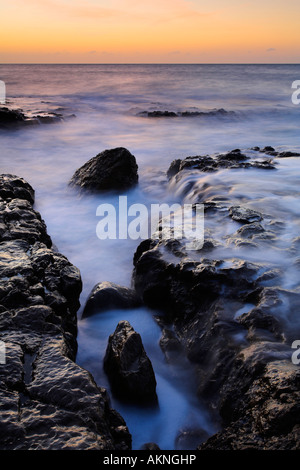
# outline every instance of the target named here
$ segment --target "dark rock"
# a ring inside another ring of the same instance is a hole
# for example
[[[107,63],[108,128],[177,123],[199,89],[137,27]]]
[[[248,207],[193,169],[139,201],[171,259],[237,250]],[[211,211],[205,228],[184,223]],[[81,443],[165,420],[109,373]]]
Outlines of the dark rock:
[[[225,154],[219,155],[217,156],[218,160],[224,160],[238,162],[244,161],[249,159],[250,158],[243,154],[242,154],[240,149],[235,149]]]
[[[202,429],[186,429],[181,431],[180,431],[178,435],[176,437],[175,443],[176,449],[181,450],[192,450],[196,449],[199,444],[206,441],[209,437],[209,433],[206,431]]]
[[[266,146],[260,151],[265,153],[269,152],[273,152],[276,150],[271,146]]]
[[[82,316],[84,318],[109,309],[129,309],[137,307],[142,303],[134,290],[129,288],[120,286],[110,282],[102,282],[96,285],[95,285],[88,297]]]
[[[251,224],[254,222],[258,222],[262,220],[263,218],[262,214],[257,211],[245,207],[239,206],[233,206],[229,208],[229,214],[232,219],[238,222],[245,224]]]
[[[75,362],[77,347],[77,312],[82,286],[80,272],[63,255],[52,249],[51,241],[41,217],[33,208],[34,190],[23,179],[9,175],[0,175],[0,215],[3,225],[0,246],[0,339],[6,346],[6,363],[0,365],[0,449],[13,450],[110,449],[128,450],[131,446],[131,437],[124,421],[115,411],[111,410],[108,397],[105,390],[98,387],[89,372],[78,366]]]
[[[247,238],[252,238],[254,234],[255,235],[259,233],[265,232],[265,230],[262,226],[262,225],[257,222],[252,222],[239,228],[237,232],[237,235],[240,236]],[[234,217],[233,218],[235,221]]]
[[[262,149],[258,148],[260,147],[255,147],[251,149],[254,150],[258,151],[262,153],[266,153],[269,155],[281,158],[285,158],[296,157],[300,156],[300,152],[288,151],[277,152],[274,148],[270,146],[267,146]]]
[[[7,174],[0,174],[0,197],[4,200],[8,201],[11,199],[22,199],[27,201],[33,204],[34,200],[34,191],[32,187],[22,178],[13,175]]]
[[[296,157],[300,156],[300,153],[295,152],[291,151],[287,151],[283,152],[280,152],[277,156],[277,157],[284,158]]]
[[[250,263],[241,259],[226,260],[201,258],[193,260],[184,255],[184,249],[179,256],[175,251],[169,257],[166,240],[150,240],[138,248],[134,258],[133,280],[136,289],[147,305],[163,310],[165,320],[172,324],[172,331],[163,332],[162,345],[169,354],[168,345],[172,346],[174,337],[179,339],[183,353],[196,366],[199,396],[214,410],[218,410],[223,421],[223,430],[201,445],[200,449],[290,449],[299,446],[293,434],[299,425],[299,392],[296,385],[299,379],[297,367],[292,365],[290,344],[297,334],[294,327],[300,323],[290,321],[292,313],[298,311],[300,303],[299,294],[276,287],[276,283],[280,270],[258,263]],[[240,211],[240,206],[235,214],[247,224],[242,227],[239,236],[250,237],[259,235],[265,229],[257,222],[253,222],[252,217],[262,217],[258,212]],[[281,377],[277,381],[274,366],[279,368]],[[242,315],[234,316],[243,306],[247,308]],[[265,282],[273,282],[275,287],[265,287]],[[282,313],[288,304],[289,313]],[[288,385],[284,383],[286,369]]]
[[[168,362],[172,362],[177,361],[179,356],[182,356],[183,352],[183,348],[179,339],[173,331],[167,328],[163,328],[162,335],[160,339],[159,344],[161,348],[165,355],[166,359]]]
[[[125,148],[116,148],[114,149],[106,150],[91,159],[75,172],[70,182],[71,186],[78,186],[84,189],[93,191],[112,190],[120,190],[127,189],[134,186],[138,183],[138,168],[135,157]]]
[[[216,165],[215,161],[212,157],[208,156],[191,156],[181,160],[178,159],[172,162],[168,171],[167,174],[169,178],[174,175],[179,173],[184,170],[189,169],[196,169],[202,171],[216,171]]]
[[[167,110],[161,111],[162,110],[144,111],[138,112],[137,115],[139,116],[155,118],[168,117],[174,118],[175,117],[203,117],[220,116],[220,117],[229,115],[235,115],[235,112],[231,111],[227,111],[222,108],[220,109],[214,109],[210,111],[197,111],[199,110],[191,111],[182,111],[176,112]]]
[[[196,156],[172,162],[168,174],[169,178],[173,178],[172,185],[179,183],[183,188],[181,196],[204,203],[207,218],[214,217],[214,224],[231,224],[230,220],[244,224],[236,231],[235,224],[224,237],[226,244],[219,251],[216,244],[212,243],[211,250],[205,259],[205,250],[189,253],[185,250],[182,241],[172,240],[173,245],[178,244],[170,256],[169,241],[151,239],[139,246],[134,257],[133,281],[136,289],[146,304],[164,312],[162,347],[167,348],[177,337],[182,347],[182,352],[195,366],[199,395],[212,410],[218,410],[222,423],[223,429],[200,446],[201,450],[299,449],[299,370],[291,361],[291,344],[300,333],[297,315],[300,303],[299,282],[294,278],[296,287],[291,290],[280,288],[286,272],[277,261],[277,254],[285,225],[282,221],[272,220],[270,216],[241,205],[230,205],[229,197],[211,196],[205,200],[206,187],[198,183],[196,171],[216,171],[220,169],[253,168],[270,169],[275,167],[272,159],[263,160],[256,158],[244,159],[238,148],[226,154],[214,156]],[[256,252],[238,251],[235,259],[235,250],[246,247],[273,249],[273,255],[267,263],[258,258],[255,264],[242,259],[242,253],[249,254],[253,260]],[[294,238],[288,252],[296,257],[299,252],[298,239]],[[274,156],[280,155],[272,148],[266,147],[261,152]],[[206,228],[205,239],[213,232]],[[194,171],[191,185],[189,171]],[[217,258],[221,253],[224,259]]]
[[[216,171],[220,169],[229,168],[235,169],[242,168],[276,169],[275,165],[272,159],[261,160],[251,159],[239,149],[235,149],[227,153],[214,156],[190,156],[183,159],[177,159],[172,162],[167,172],[168,179],[170,179],[176,175],[177,179],[181,177],[183,170],[193,169],[205,172],[209,172]]]
[[[50,124],[60,122],[65,119],[63,115],[59,113],[51,112],[41,112],[37,114],[27,113],[22,110],[16,109],[10,109],[6,107],[0,107],[0,128],[11,129],[16,129],[34,125],[46,124]]]
[[[178,117],[177,113],[170,111],[162,111],[156,110],[158,111],[150,111],[142,114],[142,113],[139,115],[145,115],[148,117],[156,117],[154,118],[161,117]]]
[[[104,360],[104,368],[111,382],[113,392],[118,396],[123,399],[140,402],[147,402],[156,400],[156,381],[152,365],[144,349],[140,335],[136,333],[128,321],[121,321],[118,324],[114,333],[110,336]]]
[[[160,450],[159,446],[155,443],[151,442],[149,443],[145,443],[141,448],[141,450],[147,450],[151,451]]]
[[[25,117],[23,113],[19,110],[11,110],[6,107],[2,107],[1,109],[0,107],[0,126],[3,127],[10,126],[8,125],[19,123],[24,121]]]
[[[171,162],[170,166],[167,171],[167,175],[168,179],[170,179],[180,171],[180,166],[182,161],[181,159],[177,159]]]
[[[272,159],[266,159],[268,160],[258,161],[253,161],[251,164],[251,166],[255,168],[271,170],[276,169],[276,168]]]
[[[290,349],[284,345],[271,342],[263,342],[251,346],[242,351],[233,364],[227,384],[222,388],[222,397],[221,413],[226,424],[223,431],[208,439],[208,441],[199,448],[203,450],[285,450],[299,449],[299,393],[300,370],[290,360]]]
[[[225,109],[221,108],[220,109],[216,109],[209,111],[186,111],[178,113],[180,116],[185,117],[201,117],[220,116],[235,115],[235,111],[226,111]]]

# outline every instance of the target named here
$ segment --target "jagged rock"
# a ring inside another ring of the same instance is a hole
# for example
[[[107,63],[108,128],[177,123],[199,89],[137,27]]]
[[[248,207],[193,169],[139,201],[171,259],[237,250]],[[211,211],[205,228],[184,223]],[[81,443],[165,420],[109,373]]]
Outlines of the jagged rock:
[[[263,218],[262,214],[257,211],[245,207],[239,206],[233,206],[229,208],[229,214],[232,219],[238,222],[245,224],[251,224],[254,222],[258,222],[262,220],[263,220]]]
[[[12,175],[8,174],[0,174],[0,196],[3,200],[1,206],[6,200],[7,202],[12,199],[16,199],[25,200],[33,204],[34,200],[34,190],[29,183],[27,183],[24,179],[17,176]]]
[[[243,350],[233,363],[227,383],[221,391],[222,396],[221,413],[225,423],[224,430],[209,439],[200,449],[213,450],[284,450],[299,449],[299,412],[300,394],[299,390],[300,374],[299,368],[290,362],[290,349],[281,343],[263,342],[251,346]]]
[[[285,152],[280,152],[277,156],[277,157],[284,158],[296,157],[300,156],[300,153],[291,151],[283,151]]]
[[[226,168],[249,168],[272,169],[276,169],[272,159],[260,160],[251,159],[239,149],[234,149],[224,154],[212,156],[207,155],[205,156],[190,156],[183,159],[176,159],[171,163],[167,172],[167,177],[170,179],[176,175],[176,179],[180,179],[182,170],[193,169],[205,172],[211,172]]]
[[[35,125],[56,123],[64,120],[64,116],[62,114],[53,112],[41,112],[36,115],[32,115],[31,113],[27,113],[22,110],[16,109],[10,109],[6,107],[0,107],[0,128],[11,129],[17,129],[22,127]],[[74,117],[75,115],[65,117],[67,118]]]
[[[156,380],[152,365],[144,349],[140,335],[135,331],[128,321],[121,321],[118,324],[114,333],[110,335],[104,361],[104,368],[110,380],[114,393],[118,396],[124,399],[140,402],[152,401],[156,399]]]
[[[199,396],[212,408],[219,411],[225,428],[203,444],[200,449],[264,449],[297,448],[299,444],[293,434],[299,425],[298,398],[299,390],[296,385],[299,379],[298,368],[291,363],[291,341],[297,334],[294,327],[300,324],[292,320],[292,312],[298,311],[300,303],[300,294],[275,287],[280,271],[262,263],[250,263],[241,259],[222,260],[201,258],[193,260],[184,255],[184,250],[180,250],[180,242],[175,240],[177,249],[170,254],[171,245],[167,241],[150,239],[141,243],[134,257],[133,281],[137,291],[147,305],[164,311],[164,318],[173,325],[174,331],[188,359],[196,365]],[[284,373],[285,369],[290,381],[288,387],[288,401],[285,392]],[[251,222],[247,227],[260,231],[259,222]],[[276,378],[273,365],[280,368],[280,380]],[[289,304],[289,314],[283,315],[280,310]],[[264,283],[275,279],[275,286],[265,287]],[[246,212],[247,220],[254,214]]]
[[[173,331],[167,328],[163,328],[162,335],[159,342],[161,348],[164,352],[169,351],[181,351],[181,345],[179,340],[176,336]]]
[[[82,316],[82,318],[88,317],[105,310],[116,309],[125,309],[138,307],[141,303],[140,299],[134,290],[126,287],[120,286],[111,282],[102,282],[95,285],[88,297]]]
[[[0,110],[0,126],[3,127],[9,126],[9,125],[22,123],[25,119],[25,117],[23,113],[19,110],[11,110],[6,107],[1,107]]]
[[[135,157],[125,148],[122,147],[103,151],[95,157],[91,159],[75,172],[70,182],[71,186],[78,186],[83,189],[94,191],[111,190],[121,190],[130,188],[134,186],[138,183],[138,168]]]
[[[248,238],[252,238],[254,235],[259,234],[265,232],[265,230],[262,226],[262,225],[257,222],[251,222],[250,224],[244,225],[237,230],[237,235],[243,237]],[[235,220],[233,216],[232,218]]]
[[[98,387],[89,372],[78,366],[75,362],[77,347],[77,312],[82,284],[79,270],[68,261],[66,257],[54,250],[41,217],[33,208],[34,192],[30,185],[21,178],[10,175],[0,175],[0,215],[3,229],[1,234],[0,251],[0,339],[5,345],[5,362],[0,364],[0,450],[48,450],[131,449],[131,437],[124,421],[118,413],[111,409],[106,391]]]

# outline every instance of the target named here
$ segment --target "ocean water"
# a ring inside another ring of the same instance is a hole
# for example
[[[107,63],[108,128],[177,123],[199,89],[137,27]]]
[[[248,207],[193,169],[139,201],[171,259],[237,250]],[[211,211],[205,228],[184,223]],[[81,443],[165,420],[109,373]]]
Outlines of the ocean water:
[[[28,112],[54,111],[77,116],[61,123],[20,129],[16,131],[0,130],[0,150],[1,172],[16,174],[26,179],[36,190],[36,209],[41,212],[54,243],[80,270],[83,277],[82,308],[93,286],[100,281],[111,281],[130,287],[133,266],[132,259],[140,240],[99,240],[96,235],[97,218],[96,211],[99,204],[107,202],[117,205],[118,195],[110,193],[98,195],[80,195],[67,184],[77,168],[104,149],[123,146],[135,155],[139,168],[139,187],[121,194],[128,197],[129,203],[193,202],[196,197],[227,197],[234,203],[243,203],[286,223],[284,235],[275,252],[271,249],[259,254],[261,260],[271,263],[275,260],[286,268],[285,288],[295,288],[295,274],[283,250],[299,233],[299,192],[300,158],[282,159],[277,162],[278,171],[246,170],[230,171],[224,170],[211,174],[191,173],[178,184],[168,185],[165,173],[173,159],[222,152],[235,148],[246,149],[256,146],[272,145],[277,150],[300,150],[299,128],[300,108],[291,102],[292,82],[300,78],[300,66],[296,65],[0,65],[0,80],[5,80],[8,104]],[[217,431],[219,425],[196,396],[196,385],[193,378],[193,366],[184,360],[175,366],[167,363],[159,347],[160,329],[155,319],[156,312],[143,308],[130,311],[105,312],[81,321],[81,308],[79,312],[78,363],[91,371],[99,385],[109,387],[102,365],[108,337],[114,330],[119,320],[128,320],[141,335],[157,376],[159,407],[144,408],[125,405],[112,397],[112,404],[124,417],[133,436],[133,448],[138,449],[144,442],[155,441],[162,449],[195,448],[195,439],[186,437],[185,431],[204,430],[208,435]],[[235,113],[173,118],[149,118],[138,114],[144,111],[209,111],[221,108]],[[209,220],[217,238],[228,229]],[[242,255],[254,260],[258,255],[246,252]],[[193,191],[187,190],[192,180]]]

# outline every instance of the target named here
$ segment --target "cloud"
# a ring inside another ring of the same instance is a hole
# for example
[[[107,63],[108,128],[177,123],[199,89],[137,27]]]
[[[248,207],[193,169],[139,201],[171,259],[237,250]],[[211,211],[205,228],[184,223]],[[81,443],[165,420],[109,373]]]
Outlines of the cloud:
[[[277,50],[274,48],[269,48],[265,50],[267,51],[265,52],[273,52]]]
[[[189,1],[185,0],[126,0],[126,4],[123,0],[110,0],[108,8],[106,2],[99,0],[97,4],[89,0],[73,0],[70,2],[66,0],[11,0],[11,2],[16,4],[21,3],[27,8],[31,7],[47,14],[52,12],[56,16],[62,14],[71,17],[86,19],[92,19],[113,18],[111,19],[129,18],[137,20],[172,21],[172,20],[185,19],[191,17],[195,18],[210,15],[215,13],[200,12],[198,8]]]
[[[70,17],[91,18],[95,19],[99,18],[103,18],[114,17],[122,15],[121,11],[117,9],[109,8],[99,5],[91,3],[88,1],[84,2],[83,0],[74,0],[70,3],[63,0],[11,0],[15,3],[20,3],[25,4],[26,8],[32,7],[41,11],[43,11],[47,14],[50,12],[57,16],[57,15],[64,14]]]

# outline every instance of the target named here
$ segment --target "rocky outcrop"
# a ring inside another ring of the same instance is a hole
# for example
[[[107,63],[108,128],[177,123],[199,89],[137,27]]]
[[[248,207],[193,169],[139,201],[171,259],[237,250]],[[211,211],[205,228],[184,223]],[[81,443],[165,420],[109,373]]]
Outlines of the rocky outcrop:
[[[267,341],[259,343],[254,343],[239,353],[232,365],[229,377],[221,392],[222,397],[221,401],[220,412],[225,424],[223,431],[208,439],[199,449],[244,450],[299,450],[300,427],[299,423],[300,405],[300,368],[291,363],[289,350],[284,345]]]
[[[36,114],[29,114],[20,109],[12,109],[5,107],[0,107],[0,128],[9,129],[15,129],[22,128],[26,126],[38,125],[43,124],[50,124],[60,122],[65,120],[76,116],[73,114],[68,116],[64,116],[63,114],[55,112],[50,112],[42,111]]]
[[[147,117],[154,118],[160,118],[165,117],[172,118],[177,117],[175,118],[182,117],[210,117],[214,116],[218,117],[227,116],[231,116],[237,114],[233,111],[227,111],[223,108],[215,109],[207,111],[195,110],[189,110],[174,112],[176,111],[164,110],[138,111],[137,116]]]
[[[164,320],[173,325],[176,335],[163,333],[161,344],[164,350],[172,337],[171,345],[178,351],[178,338],[185,354],[196,367],[198,382],[198,393],[211,407],[219,410],[224,426],[224,431],[209,440],[206,448],[225,449],[230,448],[241,449],[247,446],[257,448],[293,448],[298,445],[295,437],[291,438],[299,425],[299,368],[291,363],[291,353],[290,344],[296,333],[279,313],[281,305],[289,304],[291,309],[300,308],[300,294],[275,287],[264,287],[264,280],[276,279],[279,273],[257,264],[233,258],[230,263],[219,260],[201,258],[198,262],[181,255],[177,257],[173,242],[151,240],[140,247],[135,257],[134,282],[136,288],[147,305],[164,311]]]
[[[120,147],[103,151],[95,157],[91,159],[75,172],[70,182],[71,186],[77,186],[83,189],[92,191],[113,190],[121,190],[128,189],[134,186],[138,183],[138,168],[135,157],[125,148]]]
[[[5,346],[5,359],[0,365],[0,448],[5,450],[50,449],[129,449],[131,444],[130,435],[123,419],[111,409],[106,391],[98,387],[90,373],[75,364],[76,351],[77,313],[81,288],[80,271],[68,261],[66,257],[54,250],[41,217],[33,208],[34,192],[30,185],[20,178],[10,175],[1,175],[0,180],[0,218],[1,222],[0,263],[0,340]]]
[[[206,228],[203,247],[192,252],[186,250],[185,240],[157,238],[145,239],[138,247],[134,256],[133,284],[147,306],[163,311],[160,322],[162,329],[161,346],[166,355],[181,350],[194,365],[198,384],[198,394],[212,410],[217,410],[222,421],[223,429],[204,443],[202,438],[198,441],[200,449],[218,450],[269,449],[299,449],[299,383],[300,375],[299,366],[292,364],[292,342],[300,336],[299,322],[295,315],[300,305],[299,283],[294,282],[293,288],[283,288],[285,274],[281,265],[276,263],[278,247],[289,256],[299,256],[299,245],[295,238],[292,246],[282,244],[283,222],[245,205],[233,205],[228,198],[205,201],[199,197],[206,213],[213,215],[213,226],[232,226],[229,230],[230,234],[214,240],[209,224]],[[226,161],[226,168],[235,168],[248,162],[248,158],[237,149],[224,156],[193,157],[173,162],[169,171],[169,178],[180,178],[188,169],[204,171],[208,168],[219,169]],[[259,254],[266,248],[275,252],[271,262],[262,261]],[[250,261],[241,255],[249,252],[250,247],[257,251],[251,251]],[[191,187],[188,193],[195,195]]]
[[[142,343],[141,337],[133,328],[128,321],[121,321],[118,324],[114,333],[110,336],[104,360],[104,368],[111,382],[113,392],[120,398],[136,402],[150,402],[156,400],[156,381],[155,376],[151,362],[146,353]]]
[[[265,153],[272,156],[281,158],[285,158],[296,157],[300,156],[300,153],[292,151],[284,151],[280,152],[275,150],[272,146],[267,146],[262,149],[259,147],[257,146],[253,148],[253,150],[258,152]]]
[[[239,149],[234,149],[229,152],[222,154],[211,156],[207,155],[203,156],[190,156],[183,159],[177,159],[172,162],[167,172],[167,175],[170,180],[174,175],[178,181],[182,174],[183,170],[192,169],[207,172],[211,172],[226,168],[252,168],[271,169],[275,169],[275,163],[271,158],[257,159],[251,159]]]
[[[142,303],[134,290],[126,287],[120,286],[111,282],[104,281],[95,285],[88,297],[86,304],[83,311],[82,318],[88,317],[95,314],[106,310],[117,309],[128,309],[137,307]]]

